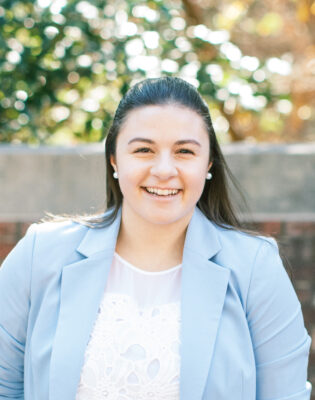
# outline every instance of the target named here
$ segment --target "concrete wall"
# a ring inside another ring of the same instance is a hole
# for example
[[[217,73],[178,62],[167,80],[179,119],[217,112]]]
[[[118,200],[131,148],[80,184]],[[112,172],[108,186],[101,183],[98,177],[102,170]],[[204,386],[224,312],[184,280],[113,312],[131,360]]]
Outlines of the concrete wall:
[[[104,206],[105,196],[105,164],[102,145],[93,145],[70,147],[45,147],[33,148],[25,146],[0,146],[0,221],[33,221],[44,216],[44,212],[59,213],[77,213],[94,212]]]
[[[69,213],[94,212],[103,208],[105,199],[104,150],[103,143],[72,147],[44,147],[34,148],[26,146],[16,146],[4,145],[0,146],[0,221],[33,221],[43,216],[45,211],[53,213]],[[240,143],[222,146],[223,152],[230,168],[245,191],[252,214],[243,216],[246,219],[258,221],[271,220],[315,221],[315,143],[280,145],[263,144],[257,145]]]

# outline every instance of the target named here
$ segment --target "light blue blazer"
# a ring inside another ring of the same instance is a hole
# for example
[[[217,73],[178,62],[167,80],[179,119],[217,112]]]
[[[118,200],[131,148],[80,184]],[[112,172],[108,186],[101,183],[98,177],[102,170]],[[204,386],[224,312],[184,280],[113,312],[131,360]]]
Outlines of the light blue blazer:
[[[181,339],[180,400],[305,400],[310,399],[311,386],[307,381],[307,368],[310,339],[305,329],[300,304],[279,257],[277,246],[274,240],[220,228],[206,218],[196,207],[187,231],[183,255],[181,306]],[[9,255],[0,270],[0,399],[51,400],[71,400],[75,398],[85,351],[103,293],[114,252],[122,212],[108,228],[94,229],[72,222],[35,224]]]

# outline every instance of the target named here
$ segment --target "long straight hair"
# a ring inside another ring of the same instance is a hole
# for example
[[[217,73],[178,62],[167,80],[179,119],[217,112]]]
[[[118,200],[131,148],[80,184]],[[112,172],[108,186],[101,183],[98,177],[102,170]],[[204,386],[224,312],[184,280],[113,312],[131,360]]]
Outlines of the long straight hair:
[[[241,197],[243,205],[246,204],[246,199],[239,187],[238,183],[228,167],[223,156],[214,131],[208,107],[194,86],[177,77],[162,77],[158,78],[146,79],[132,86],[123,97],[119,104],[105,142],[106,174],[106,213],[98,215],[80,218],[80,222],[92,227],[99,228],[107,226],[113,222],[122,203],[123,197],[117,180],[113,178],[113,168],[110,162],[110,156],[115,156],[117,139],[123,124],[126,120],[130,112],[138,108],[153,105],[177,105],[195,112],[202,117],[209,137],[210,147],[210,160],[213,164],[211,170],[213,178],[206,181],[202,194],[197,204],[199,208],[207,218],[218,225],[226,228],[247,231],[242,225],[233,206],[230,196],[228,185],[228,176]]]
[[[208,107],[194,86],[177,77],[162,77],[143,80],[130,88],[120,101],[106,139],[105,144],[106,174],[106,200],[105,211],[95,215],[83,216],[50,216],[49,220],[59,221],[69,219],[92,228],[101,228],[109,226],[115,219],[122,204],[123,198],[118,181],[113,178],[113,168],[110,162],[110,156],[115,156],[117,139],[123,124],[132,110],[151,105],[177,105],[195,112],[202,117],[209,137],[210,147],[209,163],[211,163],[212,180],[206,180],[203,191],[198,202],[197,206],[209,220],[217,225],[230,230],[238,230],[256,236],[261,233],[247,228],[238,217],[237,213],[246,211],[250,215],[249,207],[239,184],[227,165],[217,140],[213,127]],[[292,279],[292,267],[280,248],[280,255],[289,274]],[[230,183],[232,183],[234,191],[232,197]]]

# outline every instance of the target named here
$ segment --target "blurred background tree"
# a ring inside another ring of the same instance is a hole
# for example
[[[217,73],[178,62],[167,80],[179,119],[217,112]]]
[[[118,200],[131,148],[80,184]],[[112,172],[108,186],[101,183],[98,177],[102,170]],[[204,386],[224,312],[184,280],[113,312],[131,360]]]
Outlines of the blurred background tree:
[[[179,76],[195,85],[208,103],[216,132],[221,143],[243,140],[251,141],[290,142],[314,140],[315,98],[315,0],[173,0],[169,1],[97,0],[0,0],[0,142],[40,144],[72,144],[103,140],[119,101],[130,85],[146,77],[157,77],[163,75]]]

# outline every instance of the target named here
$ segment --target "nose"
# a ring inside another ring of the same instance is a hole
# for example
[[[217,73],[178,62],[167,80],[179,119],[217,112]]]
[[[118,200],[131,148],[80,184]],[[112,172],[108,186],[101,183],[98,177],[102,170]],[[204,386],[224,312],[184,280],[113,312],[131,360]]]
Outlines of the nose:
[[[151,174],[156,176],[160,178],[161,179],[168,179],[174,176],[177,176],[178,172],[172,156],[169,154],[163,153],[165,154],[160,154],[159,157],[155,158],[154,163],[151,168]]]

